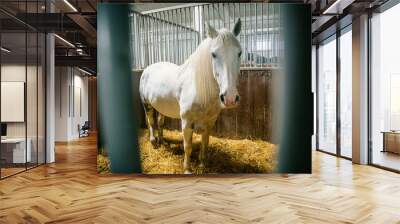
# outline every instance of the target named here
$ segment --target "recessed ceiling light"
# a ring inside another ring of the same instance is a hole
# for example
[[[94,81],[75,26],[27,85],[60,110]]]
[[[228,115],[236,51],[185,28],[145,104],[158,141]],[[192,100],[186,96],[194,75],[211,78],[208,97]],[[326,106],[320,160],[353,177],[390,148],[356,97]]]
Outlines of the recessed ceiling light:
[[[56,34],[53,35],[68,45],[73,48],[75,48],[75,44],[74,46],[73,44],[62,37]]]
[[[64,0],[64,4],[65,2],[74,12],[78,12],[78,11],[68,0]]]
[[[79,70],[84,73],[90,76],[92,76],[92,73],[89,72],[85,70],[78,67],[78,71]]]
[[[10,53],[12,51],[4,47],[1,47],[1,49],[0,47],[1,51],[3,51],[7,53]]]

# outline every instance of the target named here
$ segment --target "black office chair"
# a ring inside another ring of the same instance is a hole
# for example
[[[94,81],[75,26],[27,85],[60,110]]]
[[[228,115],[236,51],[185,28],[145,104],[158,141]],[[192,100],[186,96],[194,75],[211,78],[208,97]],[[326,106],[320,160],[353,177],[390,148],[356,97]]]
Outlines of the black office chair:
[[[89,126],[89,121],[85,121],[84,125],[80,127],[80,125],[78,125],[79,134],[79,138],[83,137],[87,137],[89,134],[90,124]]]

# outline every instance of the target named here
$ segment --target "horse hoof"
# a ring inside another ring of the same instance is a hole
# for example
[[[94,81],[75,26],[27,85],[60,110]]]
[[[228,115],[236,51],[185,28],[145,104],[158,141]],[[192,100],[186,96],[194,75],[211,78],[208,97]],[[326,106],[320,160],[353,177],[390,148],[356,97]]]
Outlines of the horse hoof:
[[[185,170],[184,173],[185,174],[192,174],[189,170]]]
[[[156,139],[151,139],[150,141],[153,147],[156,149],[158,148],[158,145]]]

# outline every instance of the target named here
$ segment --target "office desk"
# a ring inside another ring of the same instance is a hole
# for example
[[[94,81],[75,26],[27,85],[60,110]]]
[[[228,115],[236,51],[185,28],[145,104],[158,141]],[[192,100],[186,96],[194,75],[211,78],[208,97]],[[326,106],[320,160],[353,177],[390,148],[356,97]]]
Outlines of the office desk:
[[[387,132],[382,132],[383,134],[383,151],[381,152],[390,152],[398,154],[400,154],[400,132],[396,131],[397,132],[391,131],[385,131]]]
[[[7,138],[5,139],[1,139],[1,148],[2,152],[1,153],[2,159],[3,159],[8,163],[20,164],[19,163],[31,162],[31,147],[32,143],[30,138],[29,137],[25,143],[25,138]],[[26,142],[28,143],[25,152],[25,148]]]

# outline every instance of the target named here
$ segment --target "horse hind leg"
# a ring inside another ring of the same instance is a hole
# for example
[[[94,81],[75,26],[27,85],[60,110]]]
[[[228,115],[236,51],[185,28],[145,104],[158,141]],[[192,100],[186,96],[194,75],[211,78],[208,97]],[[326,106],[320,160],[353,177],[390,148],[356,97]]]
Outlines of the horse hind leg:
[[[163,143],[163,136],[164,120],[165,116],[160,113],[159,112],[157,117],[158,131],[158,144],[162,145]]]
[[[146,117],[149,130],[150,140],[150,141],[154,148],[158,148],[156,139],[154,135],[155,126],[155,122],[154,115],[155,111],[153,107],[152,108],[149,104],[145,104],[144,106],[145,108]]]

